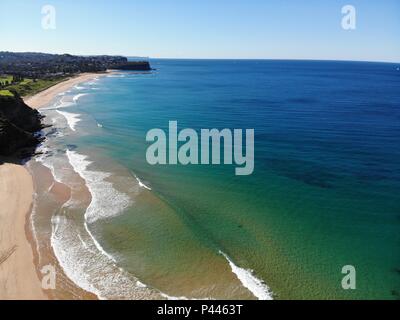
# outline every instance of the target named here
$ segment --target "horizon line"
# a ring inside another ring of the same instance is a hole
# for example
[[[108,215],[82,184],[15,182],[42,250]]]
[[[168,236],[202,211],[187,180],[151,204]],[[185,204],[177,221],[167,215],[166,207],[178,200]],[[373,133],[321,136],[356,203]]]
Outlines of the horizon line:
[[[381,63],[385,63],[400,64],[400,60],[365,60],[361,59],[357,60],[348,59],[320,58],[280,58],[272,57],[268,58],[264,57],[256,58],[239,58],[229,57],[223,58],[203,57],[205,58],[197,57],[162,57],[140,56],[136,55],[116,54],[81,54],[69,53],[65,52],[61,53],[34,51],[16,51],[0,50],[0,52],[23,53],[32,53],[47,54],[62,55],[66,54],[78,56],[122,56],[128,58],[137,58],[152,59],[175,60],[237,60],[270,61],[313,61],[352,62],[358,62]]]
[[[152,59],[175,60],[247,60],[252,61],[250,60],[257,61],[325,61],[330,62],[328,61],[335,62],[360,62],[379,63],[383,63],[400,64],[400,59],[399,61],[385,60],[361,60],[339,59],[332,59],[310,58],[185,58],[180,58],[158,57],[145,57],[137,56],[121,55],[130,58],[136,58],[134,57]]]

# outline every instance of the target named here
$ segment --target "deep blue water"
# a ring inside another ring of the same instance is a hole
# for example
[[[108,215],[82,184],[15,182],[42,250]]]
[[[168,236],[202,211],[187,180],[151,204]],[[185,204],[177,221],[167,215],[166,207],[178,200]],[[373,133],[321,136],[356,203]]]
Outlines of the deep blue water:
[[[137,212],[158,212],[159,207],[134,207],[101,230],[105,247],[126,257],[122,262],[129,271],[164,291],[191,296],[185,285],[176,285],[160,280],[160,274],[167,279],[189,277],[198,271],[205,280],[213,270],[202,269],[192,250],[191,241],[200,243],[220,260],[219,249],[228,254],[241,267],[255,270],[254,274],[265,281],[278,298],[399,298],[400,286],[400,140],[400,72],[397,64],[381,63],[319,61],[221,60],[150,60],[154,70],[150,73],[125,73],[123,77],[103,78],[98,81],[98,90],[81,99],[74,111],[87,115],[77,126],[91,126],[94,118],[103,128],[94,133],[71,139],[70,143],[97,149],[129,169],[150,185],[155,196],[168,206],[171,216],[183,223],[185,231],[176,230],[176,242],[170,239],[171,234],[163,229],[163,224],[153,216],[151,221],[137,221]],[[234,166],[151,166],[146,163],[146,132],[153,128],[167,129],[170,120],[176,120],[180,129],[188,127],[197,130],[204,128],[251,128],[255,130],[255,170],[252,176],[234,176]],[[340,287],[342,265],[355,265],[358,284],[357,290],[345,291]],[[122,224],[127,225],[126,240],[113,241],[115,229]],[[126,246],[139,223],[144,233],[141,240]],[[189,241],[186,234],[193,236]]]

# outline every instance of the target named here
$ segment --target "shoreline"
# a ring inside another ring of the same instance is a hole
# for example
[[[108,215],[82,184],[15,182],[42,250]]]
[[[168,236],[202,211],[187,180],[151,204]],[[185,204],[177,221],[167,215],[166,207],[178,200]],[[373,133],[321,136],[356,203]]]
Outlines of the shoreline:
[[[24,102],[29,106],[34,109],[39,109],[49,104],[57,95],[70,89],[70,88],[83,82],[89,81],[101,76],[104,76],[110,73],[110,71],[107,71],[103,73],[83,73],[77,76],[72,77],[65,80],[59,83],[55,84],[55,85],[32,96],[24,98]]]
[[[30,224],[34,194],[34,178],[24,165],[14,164],[5,162],[0,165],[0,205],[2,209],[0,213],[0,299],[11,300],[43,300],[52,298],[53,293],[44,291],[41,286],[40,274],[37,263],[37,251]],[[24,102],[33,109],[39,109],[51,103],[57,95],[68,90],[72,87],[110,73],[107,71],[103,73],[85,73],[68,79],[40,92],[33,96],[24,98]]]

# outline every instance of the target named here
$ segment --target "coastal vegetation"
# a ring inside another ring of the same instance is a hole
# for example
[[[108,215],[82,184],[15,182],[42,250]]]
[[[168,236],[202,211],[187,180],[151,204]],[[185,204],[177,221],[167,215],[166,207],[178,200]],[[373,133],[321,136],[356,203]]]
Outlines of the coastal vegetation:
[[[66,77],[63,77],[58,77],[46,79],[37,79],[23,78],[18,81],[12,80],[13,81],[3,82],[6,84],[0,85],[0,94],[6,95],[8,91],[12,96],[14,91],[20,96],[24,97],[31,96],[52,86],[66,79]]]
[[[13,97],[15,95],[9,90],[0,90],[0,96],[9,96]]]
[[[25,97],[33,95],[50,87],[64,80],[67,77],[59,77],[44,79],[38,79],[24,78],[17,75],[0,75],[0,95],[7,96],[14,96],[15,91],[19,96]]]

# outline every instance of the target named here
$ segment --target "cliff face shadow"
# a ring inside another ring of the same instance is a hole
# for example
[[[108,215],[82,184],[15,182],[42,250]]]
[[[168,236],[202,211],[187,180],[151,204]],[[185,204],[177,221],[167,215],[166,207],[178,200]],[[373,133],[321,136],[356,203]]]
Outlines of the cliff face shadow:
[[[23,99],[15,92],[10,95],[0,95],[0,164],[6,162],[20,164],[24,163],[34,155],[37,146],[44,139],[38,132],[43,129],[42,121],[42,117],[38,111],[32,109],[24,103]]]
[[[19,150],[14,154],[5,156],[1,155],[0,156],[0,165],[7,163],[19,165],[23,165],[30,161],[35,155],[39,155],[36,151],[36,146],[31,146],[33,147],[29,147],[23,148]]]

